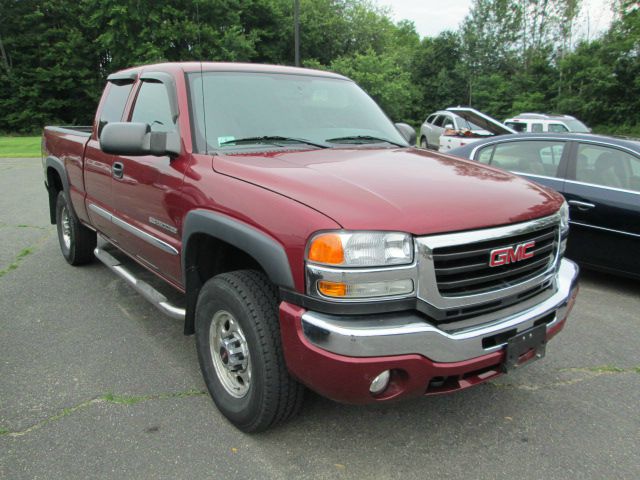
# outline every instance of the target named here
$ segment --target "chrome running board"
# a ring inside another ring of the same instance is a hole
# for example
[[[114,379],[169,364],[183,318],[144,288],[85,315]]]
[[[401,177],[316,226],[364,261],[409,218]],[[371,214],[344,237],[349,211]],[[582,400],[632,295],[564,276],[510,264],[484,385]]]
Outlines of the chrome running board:
[[[103,263],[117,275],[125,281],[146,299],[162,312],[172,318],[178,320],[185,320],[185,310],[170,304],[167,298],[161,293],[146,282],[136,277],[117,259],[100,247],[96,247],[94,251],[95,257]]]

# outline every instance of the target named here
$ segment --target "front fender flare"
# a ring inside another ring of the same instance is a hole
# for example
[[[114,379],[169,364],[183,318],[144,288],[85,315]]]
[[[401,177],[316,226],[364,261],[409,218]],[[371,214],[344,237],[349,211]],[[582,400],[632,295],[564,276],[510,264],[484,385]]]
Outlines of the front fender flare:
[[[205,234],[223,241],[245,252],[255,259],[262,267],[269,278],[275,285],[288,288],[294,288],[294,283],[287,255],[283,247],[272,238],[256,229],[222,214],[206,210],[193,210],[187,214],[183,226],[182,240],[183,249],[188,247],[190,237],[195,234]],[[186,274],[186,254],[182,254],[182,266],[183,274]]]
[[[289,261],[283,246],[271,237],[260,231],[246,224],[219,213],[207,210],[198,209],[188,213],[183,224],[182,241],[183,250],[182,255],[182,267],[184,282],[186,289],[186,309],[184,333],[188,335],[194,333],[195,311],[199,291],[202,285],[196,268],[187,264],[189,241],[192,236],[198,234],[204,234],[227,243],[245,252],[258,262],[272,283],[278,286],[290,289],[294,289],[294,283]]]

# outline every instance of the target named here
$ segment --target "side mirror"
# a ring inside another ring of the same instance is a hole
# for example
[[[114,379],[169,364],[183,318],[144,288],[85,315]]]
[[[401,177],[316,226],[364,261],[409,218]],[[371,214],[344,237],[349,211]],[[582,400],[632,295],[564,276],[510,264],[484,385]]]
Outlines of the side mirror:
[[[454,125],[449,123],[444,126],[444,129],[449,129],[453,130],[454,129]]]
[[[405,123],[395,123],[396,128],[411,146],[415,146],[416,144],[417,135],[415,129],[411,126]]]
[[[150,125],[143,123],[113,122],[105,125],[100,134],[99,142],[101,150],[109,154],[128,156],[140,156],[147,155],[176,157],[181,153],[181,147],[179,132],[152,132]]]

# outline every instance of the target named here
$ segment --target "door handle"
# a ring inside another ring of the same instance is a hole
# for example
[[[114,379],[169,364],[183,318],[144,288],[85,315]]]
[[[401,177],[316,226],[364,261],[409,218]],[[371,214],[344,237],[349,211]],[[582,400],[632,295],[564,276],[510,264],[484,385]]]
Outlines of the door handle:
[[[124,165],[120,162],[114,162],[112,166],[112,174],[114,178],[119,178],[119,179],[123,178],[124,172]]]
[[[578,210],[583,211],[589,210],[595,208],[595,205],[591,203],[574,200],[570,200],[569,199],[568,204],[577,208]]]

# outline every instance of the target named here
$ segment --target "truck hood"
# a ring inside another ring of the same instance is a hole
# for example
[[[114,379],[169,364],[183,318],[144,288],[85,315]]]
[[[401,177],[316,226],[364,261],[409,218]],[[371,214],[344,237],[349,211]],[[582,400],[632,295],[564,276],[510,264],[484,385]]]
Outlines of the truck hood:
[[[273,191],[302,203],[328,216],[346,229],[384,230],[409,232],[418,235],[474,229],[520,222],[549,215],[557,211],[562,203],[562,196],[545,188],[509,173],[470,161],[416,149],[347,148],[304,151],[282,151],[265,153],[220,155],[213,157],[212,164],[215,171]]]

